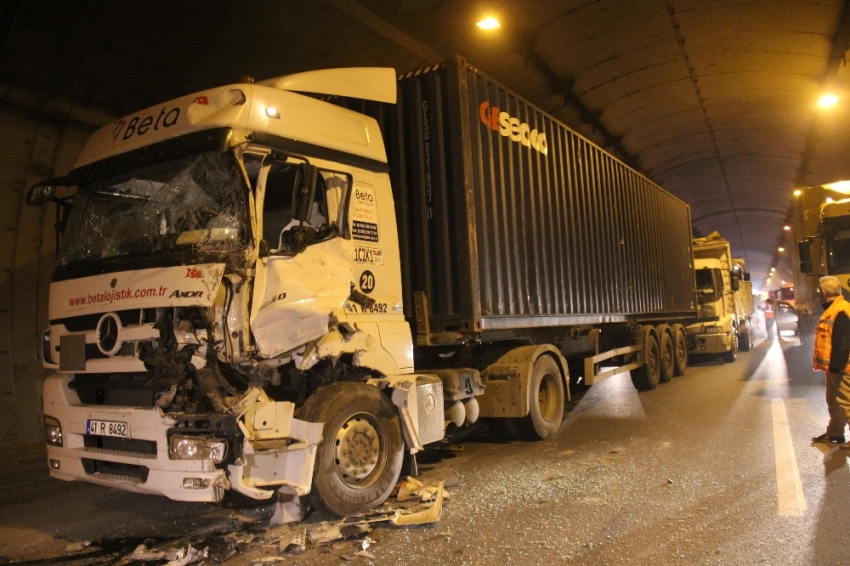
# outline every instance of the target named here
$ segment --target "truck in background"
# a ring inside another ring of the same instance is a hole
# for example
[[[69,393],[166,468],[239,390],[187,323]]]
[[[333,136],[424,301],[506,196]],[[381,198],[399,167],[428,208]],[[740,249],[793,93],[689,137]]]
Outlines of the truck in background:
[[[422,448],[484,418],[517,437],[546,440],[558,432],[571,382],[593,383],[628,370],[637,389],[651,389],[686,370],[687,350],[684,323],[696,315],[689,206],[456,57],[447,63],[397,78],[391,69],[332,69],[210,89],[135,113],[93,133],[68,177],[38,183],[27,196],[32,206],[54,201],[62,234],[49,301],[49,327],[43,338],[44,365],[57,371],[44,383],[44,420],[50,475],[183,500],[218,501],[231,490],[256,499],[268,499],[278,489],[309,497],[333,513],[347,516],[380,505],[394,488],[406,457],[412,471]],[[56,197],[57,186],[77,187],[72,199]]]
[[[792,247],[792,266],[794,277],[794,307],[797,313],[799,333],[802,343],[813,346],[813,335],[818,317],[822,311],[818,290],[820,277],[830,275],[838,277],[846,297],[850,292],[850,197],[845,182],[832,185],[816,186],[800,189],[796,192],[792,225],[793,238],[797,243],[796,249]]]
[[[686,326],[689,351],[694,354],[718,354],[728,363],[734,362],[738,351],[748,351],[754,346],[755,338],[754,318],[755,310],[751,281],[743,259],[733,257],[730,243],[715,231],[707,237],[694,239],[693,246],[698,308],[697,317]]]

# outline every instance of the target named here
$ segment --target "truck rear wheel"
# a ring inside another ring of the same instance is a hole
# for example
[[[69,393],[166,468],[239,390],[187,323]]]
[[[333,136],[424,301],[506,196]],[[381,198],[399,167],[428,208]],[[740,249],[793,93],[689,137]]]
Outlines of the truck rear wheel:
[[[750,338],[751,332],[751,325],[744,322],[744,332],[739,333],[739,350],[742,352],[748,352],[751,348],[753,343]]]
[[[666,325],[659,325],[656,330],[659,339],[660,361],[660,368],[661,370],[659,382],[666,383],[673,379],[675,368],[675,353],[674,344],[670,327]]]
[[[554,437],[560,426],[563,418],[565,403],[564,387],[560,369],[552,357],[543,354],[535,361],[529,386],[529,402],[530,410],[528,416],[518,419],[513,419],[514,428],[524,438],[531,440],[544,440]]]
[[[732,363],[737,360],[738,344],[738,336],[737,332],[734,328],[730,335],[730,340],[731,342],[729,351],[722,354],[722,358],[725,363]]]
[[[636,389],[643,391],[655,389],[659,385],[661,374],[661,365],[659,344],[654,334],[649,332],[644,332],[644,355],[645,361],[644,365],[638,368],[631,370],[631,378]]]
[[[397,483],[402,468],[403,444],[400,423],[396,408],[376,387],[360,383],[339,382],[322,388],[305,403],[298,418],[311,422],[324,422],[323,439],[317,450],[310,501],[317,506],[341,516],[361,513],[378,506],[386,500]]]
[[[675,359],[674,366],[674,376],[679,376],[684,375],[687,367],[688,357],[687,337],[683,326],[677,324],[673,326]]]

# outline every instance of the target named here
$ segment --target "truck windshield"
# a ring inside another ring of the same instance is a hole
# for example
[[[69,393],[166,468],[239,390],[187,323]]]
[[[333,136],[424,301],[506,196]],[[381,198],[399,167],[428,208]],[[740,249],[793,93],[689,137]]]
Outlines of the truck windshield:
[[[247,189],[241,167],[230,152],[208,152],[152,165],[82,185],[77,190],[56,262],[61,267],[85,260],[103,260],[130,256],[137,257],[189,252],[205,254],[222,254],[243,249],[248,236],[246,197]]]
[[[716,301],[717,295],[719,271],[715,269],[703,268],[695,271],[698,294],[698,300],[700,303]]]

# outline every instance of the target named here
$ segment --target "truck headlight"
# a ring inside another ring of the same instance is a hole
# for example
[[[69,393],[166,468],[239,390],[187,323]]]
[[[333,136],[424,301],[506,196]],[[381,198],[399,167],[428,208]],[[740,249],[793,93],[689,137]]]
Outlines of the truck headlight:
[[[719,328],[715,326],[710,326],[712,327],[706,327],[704,331],[708,334],[715,334],[719,333]]]
[[[169,446],[169,450],[170,458],[174,460],[210,460],[216,463],[222,462],[227,453],[227,443],[226,439],[196,436],[172,435],[170,439]]]
[[[52,357],[51,340],[50,329],[44,331],[42,337],[42,349],[43,361],[49,364],[55,364]]]
[[[58,419],[46,415],[43,417],[45,438],[46,443],[53,446],[62,447],[63,445],[63,435],[61,425]]]

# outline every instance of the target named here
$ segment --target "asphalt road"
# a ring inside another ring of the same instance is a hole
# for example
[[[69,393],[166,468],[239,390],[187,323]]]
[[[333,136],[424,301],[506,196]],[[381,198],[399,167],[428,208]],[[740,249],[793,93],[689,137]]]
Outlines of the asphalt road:
[[[87,564],[126,564],[128,554],[140,543],[180,547],[190,541],[211,547],[207,563],[247,565],[257,562],[310,565],[337,564],[349,560],[365,564],[473,564],[797,565],[850,565],[850,475],[846,453],[834,446],[812,445],[810,438],[826,430],[823,376],[810,371],[810,356],[795,337],[785,335],[769,343],[760,336],[753,351],[740,354],[734,365],[708,360],[693,361],[686,374],[652,391],[637,393],[627,375],[616,376],[575,395],[557,439],[543,443],[505,442],[482,427],[467,436],[459,446],[432,454],[419,463],[423,480],[449,480],[451,499],[444,505],[441,520],[430,525],[402,527],[377,522],[369,536],[372,559],[356,555],[361,540],[308,546],[302,555],[281,554],[265,523],[271,508],[233,509],[213,505],[180,503],[95,486],[49,479],[43,461],[26,460],[0,471],[0,562]],[[316,528],[332,518],[315,511],[297,528]]]

